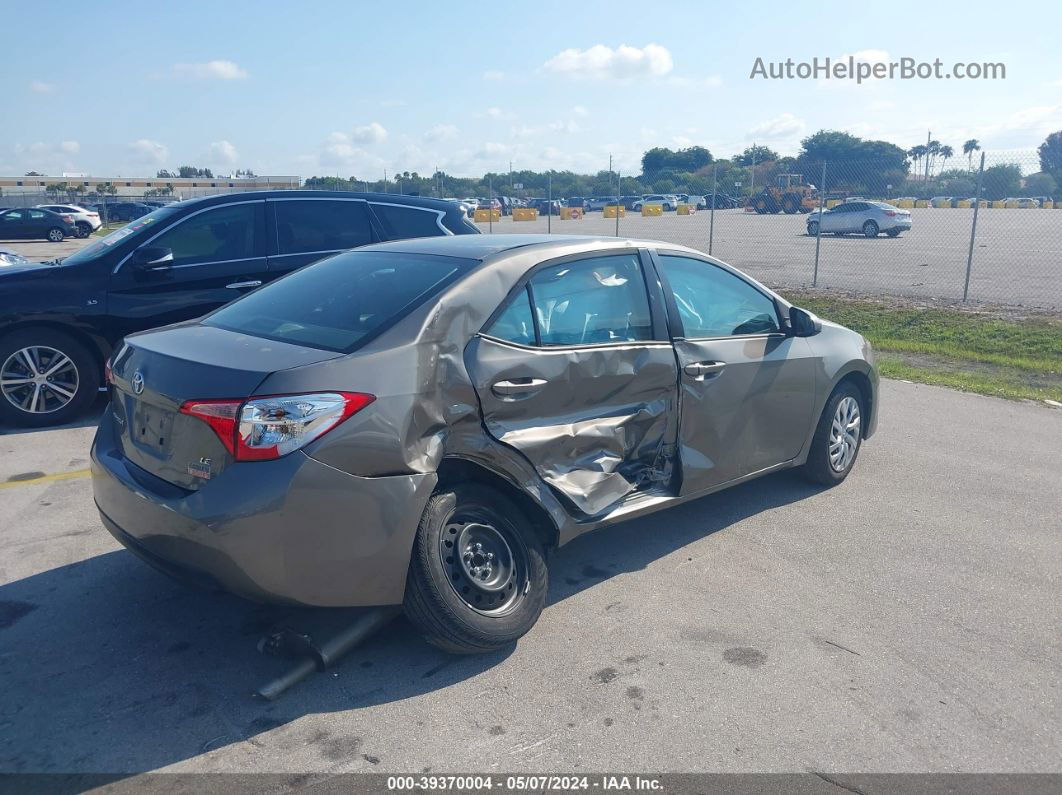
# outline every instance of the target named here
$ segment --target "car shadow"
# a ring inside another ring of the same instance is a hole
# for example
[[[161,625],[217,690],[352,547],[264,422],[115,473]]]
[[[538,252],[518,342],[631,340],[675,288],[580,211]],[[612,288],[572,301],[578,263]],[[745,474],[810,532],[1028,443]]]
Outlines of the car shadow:
[[[136,773],[185,760],[287,725],[291,741],[311,746],[326,763],[373,755],[371,730],[360,731],[357,716],[351,718],[346,734],[313,726],[288,726],[305,715],[351,710],[415,698],[479,675],[518,651],[517,646],[482,656],[450,656],[426,644],[403,617],[396,619],[325,674],[316,674],[271,704],[252,697],[253,689],[285,671],[290,663],[256,653],[257,639],[278,621],[297,627],[301,611],[261,606],[228,595],[191,590],[162,576],[123,550],[107,553],[0,586],[0,772]],[[780,473],[670,509],[664,522],[659,515],[637,519],[582,536],[560,550],[551,560],[548,605],[556,605],[616,575],[641,570],[656,560],[750,516],[809,497],[818,491],[793,473]]]
[[[99,421],[107,402],[107,394],[101,392],[89,408],[84,411],[75,419],[67,423],[47,426],[42,428],[20,427],[0,422],[0,436],[11,435],[76,428],[95,427]]]

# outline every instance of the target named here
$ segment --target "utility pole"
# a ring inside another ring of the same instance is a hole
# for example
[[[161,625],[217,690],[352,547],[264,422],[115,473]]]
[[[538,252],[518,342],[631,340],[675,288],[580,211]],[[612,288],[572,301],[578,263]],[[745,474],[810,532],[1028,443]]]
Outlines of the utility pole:
[[[752,195],[755,195],[755,176],[756,154],[756,145],[753,141],[752,149],[751,182],[750,189]]]

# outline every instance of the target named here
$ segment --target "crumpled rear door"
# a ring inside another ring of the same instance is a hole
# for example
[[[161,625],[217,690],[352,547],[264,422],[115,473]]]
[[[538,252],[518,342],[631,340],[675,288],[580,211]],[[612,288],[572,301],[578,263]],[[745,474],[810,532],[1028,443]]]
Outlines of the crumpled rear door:
[[[476,337],[466,351],[466,361],[480,399],[486,428],[495,439],[521,452],[534,466],[540,476],[585,515],[598,515],[634,491],[662,484],[669,477],[676,418],[677,366],[670,342],[579,349],[528,350],[485,337]]]

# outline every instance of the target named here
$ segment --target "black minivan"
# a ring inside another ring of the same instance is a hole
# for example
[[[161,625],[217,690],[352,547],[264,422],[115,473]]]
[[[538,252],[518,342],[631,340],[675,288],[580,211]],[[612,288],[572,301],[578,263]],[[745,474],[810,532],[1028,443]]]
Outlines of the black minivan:
[[[308,191],[265,191],[213,196],[170,204],[139,218],[60,261],[0,267],[0,421],[36,428],[68,421],[89,404],[103,383],[104,362],[112,349],[126,334],[198,317],[267,282],[331,254],[366,244],[405,238],[479,233],[455,204],[447,201],[391,194]]]

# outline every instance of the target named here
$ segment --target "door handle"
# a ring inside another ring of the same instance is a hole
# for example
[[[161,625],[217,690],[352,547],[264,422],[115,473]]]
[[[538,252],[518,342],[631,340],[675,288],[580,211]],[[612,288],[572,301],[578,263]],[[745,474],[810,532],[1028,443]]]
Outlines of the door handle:
[[[262,285],[262,280],[250,280],[248,281],[236,282],[225,286],[229,289],[254,288]]]
[[[521,395],[529,395],[540,390],[548,383],[545,379],[532,378],[528,377],[496,382],[491,386],[491,390],[499,397],[511,397]]]
[[[702,377],[719,373],[725,368],[726,363],[720,362],[709,361],[689,364],[682,369],[687,375],[695,377]]]

